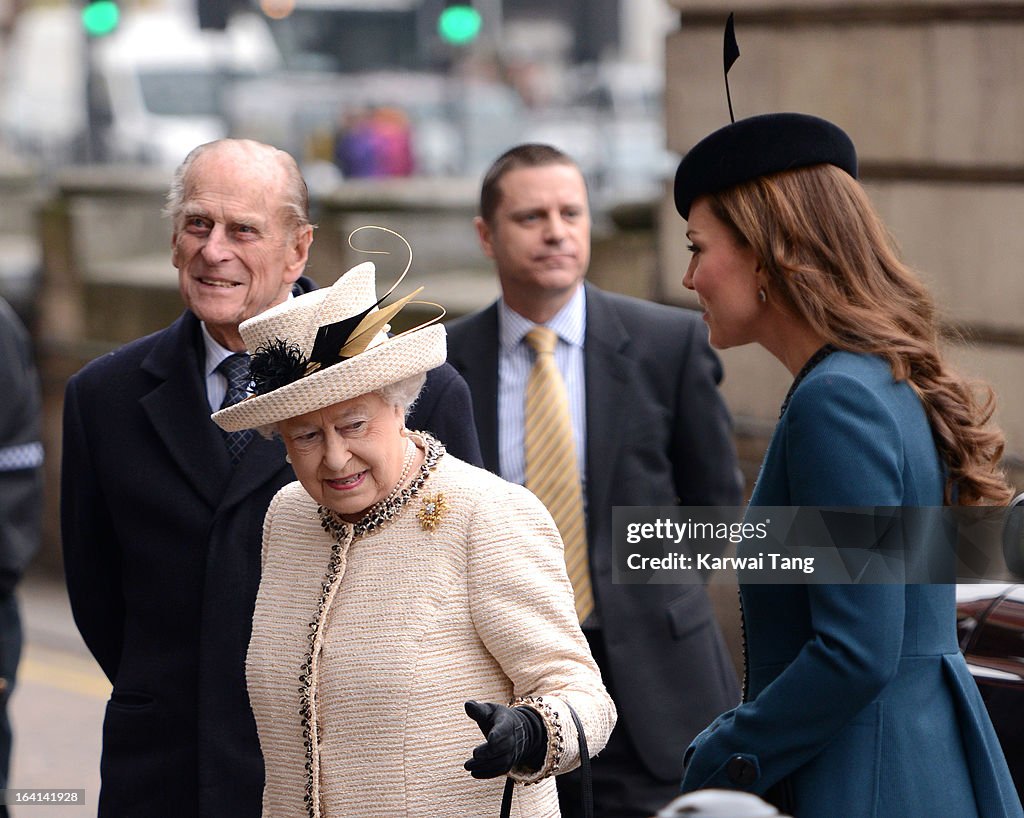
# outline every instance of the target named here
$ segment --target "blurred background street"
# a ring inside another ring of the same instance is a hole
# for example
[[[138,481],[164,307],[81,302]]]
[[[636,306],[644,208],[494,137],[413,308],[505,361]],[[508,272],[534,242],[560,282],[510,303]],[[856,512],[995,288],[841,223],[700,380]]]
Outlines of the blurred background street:
[[[20,788],[85,789],[85,805],[80,805],[10,807],[12,815],[27,818],[52,814],[60,818],[82,818],[96,813],[99,789],[100,734],[104,709],[111,687],[83,644],[74,626],[62,584],[54,576],[45,573],[27,578],[21,585],[19,595],[25,632],[25,642],[17,685],[11,699],[14,745],[10,786]]]
[[[260,139],[292,152],[309,182],[316,236],[307,273],[323,286],[363,258],[346,244],[351,229],[381,224],[404,234],[414,249],[413,271],[428,284],[424,296],[447,306],[451,318],[487,305],[498,293],[491,267],[479,249],[473,224],[481,172],[501,151],[523,140],[548,141],[577,158],[589,184],[595,213],[590,280],[609,290],[681,306],[697,305],[679,283],[688,260],[683,224],[671,204],[670,184],[676,161],[699,138],[729,121],[722,80],[722,26],[735,10],[742,56],[729,75],[737,117],[786,110],[818,114],[844,127],[858,146],[861,178],[912,266],[922,270],[940,305],[950,353],[961,368],[992,383],[998,399],[996,418],[1007,434],[1005,464],[1018,489],[1024,489],[1024,234],[1019,226],[1024,208],[1024,2],[1014,0],[465,0],[0,0],[0,289],[31,329],[43,385],[47,489],[43,541],[31,574],[21,588],[26,644],[13,704],[15,747],[11,787],[86,788],[87,807],[15,807],[14,815],[95,815],[101,723],[109,686],[77,636],[62,588],[58,517],[63,393],[67,378],[94,357],[169,324],[183,309],[170,256],[170,227],[160,214],[173,169],[196,144],[227,135]],[[749,487],[791,378],[767,353],[749,347],[725,352],[722,390],[734,418],[736,442]],[[739,661],[735,591],[726,591],[716,609]],[[406,259],[396,242],[393,257],[374,256],[382,279],[398,274]],[[1024,692],[1024,666],[1017,636],[1014,665],[1002,670]]]
[[[192,146],[229,134],[268,141],[293,153],[318,191],[350,178],[477,176],[503,148],[520,141],[548,141],[570,146],[597,195],[651,196],[674,162],[664,145],[661,60],[672,14],[661,0],[538,3],[527,0],[479,0],[460,4],[437,0],[263,0],[259,5],[227,0],[133,2],[86,0],[83,5],[28,4],[9,15],[0,132],[17,153],[43,158],[49,168],[74,163],[138,162],[172,169]]]

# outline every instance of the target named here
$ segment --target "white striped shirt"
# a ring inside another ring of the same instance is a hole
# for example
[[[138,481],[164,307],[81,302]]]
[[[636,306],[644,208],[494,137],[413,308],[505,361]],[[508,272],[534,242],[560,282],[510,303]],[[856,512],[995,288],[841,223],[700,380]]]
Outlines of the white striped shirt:
[[[217,342],[209,332],[204,322],[200,321],[206,355],[204,373],[208,401],[212,412],[218,411],[221,407],[228,388],[227,377],[216,369],[223,361],[234,353]],[[289,293],[286,300],[290,300],[296,296],[294,288]]]
[[[502,299],[499,303],[498,415],[500,475],[508,481],[523,485],[525,481],[525,401],[528,379],[536,355],[525,340],[525,334],[536,325],[512,310]],[[585,290],[582,284],[570,300],[546,325],[559,335],[554,357],[567,389],[576,448],[578,470],[586,499],[585,468],[586,417],[584,367],[584,345],[586,305]]]

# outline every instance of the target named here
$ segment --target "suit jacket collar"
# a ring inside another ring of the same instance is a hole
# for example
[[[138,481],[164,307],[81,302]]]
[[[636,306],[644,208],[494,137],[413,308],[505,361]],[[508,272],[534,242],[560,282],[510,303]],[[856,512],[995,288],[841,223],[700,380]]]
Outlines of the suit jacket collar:
[[[584,353],[587,432],[587,473],[588,533],[592,544],[596,527],[610,526],[610,500],[616,460],[620,452],[619,439],[626,420],[631,391],[628,387],[631,366],[638,365],[626,355],[630,344],[630,337],[609,297],[597,287],[587,283],[587,308]]]
[[[258,487],[287,467],[280,441],[268,441],[258,436],[250,443],[239,466],[232,468],[220,430],[210,419],[202,363],[204,354],[199,321],[189,310],[164,331],[142,364],[142,369],[155,377],[159,382],[139,401],[171,457],[200,494],[213,506],[233,504],[242,500]]]
[[[628,356],[630,337],[611,301],[603,291],[588,283],[586,297],[586,326],[584,348],[587,414],[587,492],[590,526],[603,524],[594,520],[604,515],[594,513],[609,502],[614,463],[620,449],[615,442],[628,409],[629,391],[626,387],[630,380],[629,367],[635,365]],[[473,395],[474,411],[485,468],[499,474],[497,397],[498,391],[498,308],[496,302],[476,316],[466,327],[461,349],[472,351],[456,362]]]

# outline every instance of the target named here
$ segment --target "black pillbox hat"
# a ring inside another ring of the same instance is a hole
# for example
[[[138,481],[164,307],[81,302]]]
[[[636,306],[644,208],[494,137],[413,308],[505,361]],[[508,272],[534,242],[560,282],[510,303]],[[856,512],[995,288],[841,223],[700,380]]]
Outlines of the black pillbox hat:
[[[849,136],[837,126],[821,118],[799,113],[774,113],[745,118],[719,129],[697,143],[683,158],[677,170],[674,187],[675,204],[682,217],[687,219],[693,202],[700,196],[720,191],[759,177],[816,164],[832,164],[847,172],[852,178],[857,178],[857,160],[855,148]]]

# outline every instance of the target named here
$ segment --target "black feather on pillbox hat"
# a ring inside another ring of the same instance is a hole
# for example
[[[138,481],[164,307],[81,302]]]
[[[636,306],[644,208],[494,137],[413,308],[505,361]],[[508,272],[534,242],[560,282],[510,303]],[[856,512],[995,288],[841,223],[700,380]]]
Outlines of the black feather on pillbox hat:
[[[687,219],[693,202],[701,196],[721,191],[762,176],[818,164],[830,164],[838,167],[857,179],[857,160],[855,148],[849,136],[837,126],[821,118],[799,113],[774,113],[745,118],[721,128],[700,141],[682,159],[675,176],[674,193],[676,207],[682,218]]]

